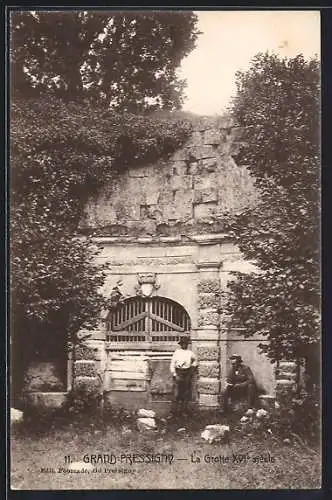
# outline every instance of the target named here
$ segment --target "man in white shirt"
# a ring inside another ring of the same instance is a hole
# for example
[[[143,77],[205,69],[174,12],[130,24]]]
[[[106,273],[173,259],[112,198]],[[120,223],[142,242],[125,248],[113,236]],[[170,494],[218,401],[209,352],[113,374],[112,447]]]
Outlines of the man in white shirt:
[[[175,388],[175,407],[174,409],[176,413],[187,410],[189,401],[191,400],[192,392],[192,381],[193,375],[197,368],[197,358],[194,352],[187,348],[190,341],[188,336],[181,337],[179,342],[180,348],[176,349],[171,359],[170,370],[173,377]]]

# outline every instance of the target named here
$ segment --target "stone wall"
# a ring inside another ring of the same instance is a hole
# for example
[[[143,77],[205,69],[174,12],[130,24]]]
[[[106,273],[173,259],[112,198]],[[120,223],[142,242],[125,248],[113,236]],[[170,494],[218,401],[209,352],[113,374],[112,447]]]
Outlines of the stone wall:
[[[226,319],[223,315],[221,299],[232,270],[251,271],[251,265],[245,262],[227,236],[227,217],[255,203],[257,198],[252,179],[244,165],[238,166],[235,160],[239,152],[241,131],[233,125],[227,117],[195,119],[192,135],[184,146],[169,158],[152,165],[147,165],[127,170],[105,187],[97,198],[90,199],[81,222],[82,232],[93,233],[98,243],[104,246],[99,262],[110,261],[112,272],[104,287],[104,294],[109,294],[117,279],[122,279],[125,296],[134,295],[138,272],[153,272],[157,274],[159,284],[158,295],[175,300],[185,308],[191,319],[192,348],[197,354],[199,361],[199,375],[197,386],[199,404],[203,407],[218,407],[227,369],[227,360],[233,345],[229,343]],[[261,361],[252,351],[257,349],[257,343],[250,343],[242,339],[238,345],[254,365],[254,370],[259,368]],[[266,392],[274,389],[271,383],[271,367],[268,363],[265,367],[266,375],[263,379]]]
[[[95,239],[103,247],[98,258],[98,263],[109,262],[112,270],[103,287],[103,293],[108,296],[119,279],[122,283],[122,293],[128,297],[135,295],[139,273],[155,272],[158,286],[157,295],[171,299],[182,305],[190,316],[191,326],[192,349],[196,352],[199,360],[199,378],[197,383],[198,401],[201,407],[218,407],[228,366],[228,356],[234,352],[238,352],[242,355],[244,362],[250,365],[260,386],[265,393],[274,394],[274,368],[265,356],[260,354],[257,347],[261,339],[245,339],[241,333],[228,330],[222,308],[222,292],[226,291],[231,272],[237,270],[249,272],[255,268],[244,260],[237,248],[230,241],[227,235],[213,234],[210,235],[198,235],[189,239],[184,236],[170,237],[147,237],[141,238],[105,237]],[[106,333],[102,326],[94,335],[94,341],[102,343]]]
[[[192,136],[183,147],[171,157],[154,164],[129,169],[104,187],[98,198],[90,199],[81,222],[81,230],[103,236],[108,235],[152,235],[193,234],[223,230],[226,212],[235,212],[256,201],[256,196],[252,180],[245,166],[237,166],[234,160],[240,145],[239,138],[240,130],[232,126],[228,118],[203,118],[195,122]]]
[[[108,297],[119,279],[123,283],[122,292],[126,297],[135,296],[139,273],[156,273],[158,288],[154,293],[179,303],[190,316],[192,348],[197,354],[199,361],[197,388],[198,403],[202,407],[218,407],[225,379],[229,354],[239,352],[252,369],[264,391],[271,394],[275,390],[274,369],[268,361],[257,352],[260,339],[247,340],[237,332],[229,332],[222,306],[222,298],[232,271],[252,272],[251,263],[245,262],[227,234],[227,216],[255,203],[257,195],[246,167],[236,165],[235,160],[240,144],[240,131],[225,118],[203,118],[195,121],[192,135],[185,145],[171,157],[155,164],[129,169],[105,186],[97,198],[91,198],[87,204],[80,225],[82,232],[94,234],[96,244],[102,248],[97,263],[110,262],[111,270],[101,291]],[[101,322],[84,348],[78,348],[70,362],[68,389],[82,385],[88,385],[102,391],[107,389],[108,371],[112,370],[107,360],[110,356],[105,323]],[[111,404],[139,404],[138,392],[129,394],[124,391],[110,391]],[[166,346],[169,357],[176,346]]]

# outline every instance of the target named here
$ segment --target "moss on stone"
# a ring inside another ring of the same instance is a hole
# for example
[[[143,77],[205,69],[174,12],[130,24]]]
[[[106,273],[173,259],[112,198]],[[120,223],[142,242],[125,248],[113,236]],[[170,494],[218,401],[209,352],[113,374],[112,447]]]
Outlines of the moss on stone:
[[[79,362],[79,363],[76,362],[74,366],[74,372],[76,377],[85,376],[94,376],[96,373],[96,369],[95,364],[90,362],[90,363]]]
[[[78,360],[92,360],[96,357],[95,356],[94,350],[85,346],[80,345],[75,348],[75,359]]]
[[[198,298],[198,305],[199,309],[210,308],[216,308],[219,306],[220,300],[218,293],[212,292],[213,293],[207,292],[200,292]]]
[[[207,381],[199,380],[198,384],[199,392],[207,394],[219,394],[220,392],[220,382],[217,378],[213,380]]]
[[[199,360],[205,360],[210,361],[208,360],[213,360],[217,361],[219,358],[219,349],[217,346],[213,347],[198,346],[197,349],[197,355]]]
[[[209,325],[218,326],[220,322],[219,313],[215,311],[201,311],[199,315],[198,322],[198,326],[200,327]]]
[[[199,375],[202,377],[212,378],[216,378],[219,377],[220,370],[219,363],[215,361],[204,362],[202,361],[199,366]]]
[[[198,290],[199,294],[202,293],[215,293],[219,292],[220,287],[219,280],[217,279],[207,279],[205,280],[201,280],[198,285]]]

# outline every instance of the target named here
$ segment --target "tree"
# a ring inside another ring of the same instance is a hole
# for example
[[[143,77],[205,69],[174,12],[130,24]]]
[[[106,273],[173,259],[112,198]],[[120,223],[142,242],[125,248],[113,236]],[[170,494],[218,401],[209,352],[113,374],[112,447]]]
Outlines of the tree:
[[[149,109],[179,109],[183,99],[184,81],[177,78],[176,71],[182,59],[192,51],[199,33],[196,29],[197,16],[189,11],[54,11],[38,11],[33,12],[23,11],[11,13],[12,59],[12,83],[13,91],[25,95],[43,95],[51,93],[61,98],[83,100],[87,98],[119,110],[139,112]]]
[[[246,328],[245,336],[261,334],[269,341],[261,347],[273,361],[303,357],[307,359],[309,371],[315,357],[319,356],[320,328],[319,235],[319,104],[320,100],[319,83],[319,64],[316,58],[306,62],[302,55],[289,59],[267,54],[257,54],[248,71],[237,73],[237,93],[232,104],[232,115],[242,131],[242,147],[237,159],[238,163],[247,166],[254,179],[261,198],[257,206],[237,215],[230,225],[230,229],[245,258],[255,262],[259,272],[248,275],[238,272],[229,285],[229,294],[226,309],[232,317],[232,323],[240,324]]]
[[[96,325],[101,309],[108,306],[108,299],[99,292],[107,271],[107,265],[97,266],[94,258],[97,251],[89,237],[83,238],[79,235],[78,226],[86,200],[114,175],[128,166],[156,160],[171,153],[182,144],[190,132],[190,123],[179,116],[170,117],[151,114],[142,117],[126,113],[122,114],[93,105],[82,106],[76,103],[66,103],[54,98],[16,100],[12,104],[11,117],[11,298],[13,353],[13,373],[18,379],[13,383],[15,392],[19,392],[25,368],[34,356],[50,359],[52,355],[64,359],[66,342],[75,338],[77,331],[82,327],[90,329]]]

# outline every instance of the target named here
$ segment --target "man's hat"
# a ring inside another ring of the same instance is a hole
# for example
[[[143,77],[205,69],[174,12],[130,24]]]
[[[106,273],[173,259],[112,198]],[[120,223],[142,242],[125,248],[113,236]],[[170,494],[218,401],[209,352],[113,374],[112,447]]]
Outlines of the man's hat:
[[[188,345],[190,343],[190,339],[189,336],[181,336],[178,343],[180,345]]]
[[[234,359],[239,361],[242,362],[242,357],[238,354],[232,354],[229,358],[230,360]]]

